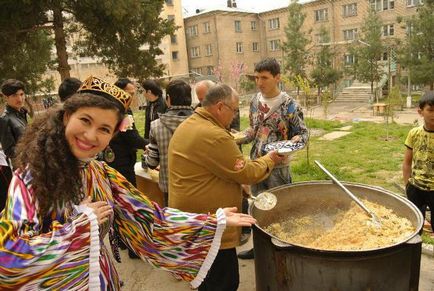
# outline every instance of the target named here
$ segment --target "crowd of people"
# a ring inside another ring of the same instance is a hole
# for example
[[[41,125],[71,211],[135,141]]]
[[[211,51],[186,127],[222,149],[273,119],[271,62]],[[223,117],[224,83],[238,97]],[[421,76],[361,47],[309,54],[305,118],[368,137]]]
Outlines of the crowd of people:
[[[249,126],[243,130],[244,138],[235,141],[231,131],[240,131],[239,95],[231,86],[206,80],[198,82],[194,88],[182,80],[171,80],[164,91],[155,80],[146,80],[141,84],[147,101],[143,136],[138,132],[130,105],[137,92],[136,82],[121,77],[113,84],[92,76],[82,82],[75,78],[66,78],[59,87],[59,102],[28,123],[29,110],[25,106],[25,87],[23,82],[11,79],[2,83],[1,92],[6,102],[5,110],[0,117],[0,211],[0,285],[8,289],[84,289],[119,290],[125,277],[119,279],[111,257],[120,262],[119,249],[128,249],[129,258],[140,258],[186,281],[199,290],[237,290],[239,283],[238,259],[254,259],[254,249],[236,254],[243,233],[248,236],[254,219],[247,214],[247,194],[257,195],[268,189],[292,183],[289,159],[275,151],[265,152],[265,144],[289,140],[295,143],[308,143],[308,133],[302,111],[295,99],[280,89],[280,65],[274,58],[267,58],[256,64],[254,72],[258,93],[251,97],[249,109]],[[434,117],[434,94],[430,92],[421,98],[419,112],[426,123],[414,129],[407,136],[403,172],[408,197],[424,214],[427,206],[434,210],[433,147]],[[143,150],[148,168],[159,169],[159,187],[164,196],[164,205],[158,205],[137,189],[134,167],[138,150]],[[243,155],[241,145],[252,143],[249,157]],[[192,107],[192,92],[199,98],[199,105]],[[109,248],[103,242],[108,234]]]

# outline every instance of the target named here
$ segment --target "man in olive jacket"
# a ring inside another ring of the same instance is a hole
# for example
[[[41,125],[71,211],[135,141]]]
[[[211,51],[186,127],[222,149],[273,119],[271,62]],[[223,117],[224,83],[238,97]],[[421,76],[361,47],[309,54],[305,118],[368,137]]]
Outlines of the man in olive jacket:
[[[275,152],[270,153],[254,161],[250,161],[243,156],[228,129],[238,109],[239,100],[235,91],[227,85],[220,84],[211,87],[203,102],[203,107],[199,108],[177,128],[169,144],[168,166],[169,170],[169,206],[185,211],[199,213],[214,212],[220,207],[236,206],[241,210],[242,194],[241,184],[254,184],[266,178],[274,167],[275,164],[284,159]],[[224,233],[218,254],[207,276],[199,288],[200,291],[207,290],[222,290],[229,291],[238,289],[239,279],[238,263],[235,247],[239,245],[240,235],[240,228],[234,228],[228,227]]]

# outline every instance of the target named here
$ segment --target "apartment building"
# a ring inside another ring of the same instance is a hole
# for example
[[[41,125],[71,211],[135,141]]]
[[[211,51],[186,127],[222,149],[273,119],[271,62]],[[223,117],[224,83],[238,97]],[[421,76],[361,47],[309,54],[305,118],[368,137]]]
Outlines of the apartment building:
[[[254,64],[264,57],[274,57],[282,63],[284,53],[281,47],[282,43],[286,41],[285,30],[288,19],[287,7],[280,8],[259,13],[244,11],[239,8],[227,7],[208,11],[200,11],[196,14],[185,18],[184,23],[186,30],[189,70],[205,75],[212,75],[214,69],[220,66],[222,73],[222,80],[229,83],[233,83],[230,72],[232,63],[246,64],[245,73],[253,73]],[[369,7],[375,8],[383,23],[383,39],[385,43],[394,38],[404,38],[407,30],[405,24],[397,22],[397,16],[407,17],[416,13],[416,8],[420,0],[323,0],[306,2],[303,6],[302,11],[306,16],[302,30],[311,41],[307,49],[318,50],[324,43],[320,36],[320,30],[323,26],[329,31],[330,43],[337,53],[335,64],[340,67],[351,64],[355,57],[348,53],[348,45],[358,39],[364,20],[367,16]],[[387,51],[383,57],[387,59]]]
[[[262,44],[260,42],[261,29],[259,20],[257,14],[239,9],[235,8],[229,8],[203,12],[185,19],[184,23],[186,30],[188,61],[190,72],[201,75],[210,76],[221,73],[222,75],[216,77],[226,81],[232,78],[231,71],[238,70],[244,71],[251,70],[256,62],[264,56]]]

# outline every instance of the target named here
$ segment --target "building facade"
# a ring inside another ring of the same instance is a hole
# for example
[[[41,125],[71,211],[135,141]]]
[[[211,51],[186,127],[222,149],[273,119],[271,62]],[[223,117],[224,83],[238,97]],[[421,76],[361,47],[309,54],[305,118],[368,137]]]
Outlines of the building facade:
[[[255,63],[266,57],[274,57],[282,64],[284,53],[281,46],[286,41],[285,28],[288,22],[288,9],[285,7],[259,13],[244,11],[238,8],[228,7],[209,11],[200,11],[196,14],[185,18],[184,23],[186,31],[187,48],[189,69],[203,75],[212,75],[215,71],[222,76],[222,81],[235,85],[236,79],[231,72],[234,64],[243,64],[243,73],[249,74],[253,73]],[[395,38],[402,39],[406,37],[407,27],[402,23],[398,23],[398,17],[405,18],[415,14],[420,0],[336,0],[318,0],[303,4],[302,13],[306,15],[303,27],[303,32],[311,41],[307,49],[318,50],[324,43],[320,36],[320,30],[323,26],[328,30],[330,39],[328,45],[332,46],[337,55],[334,62],[337,67],[342,67],[354,63],[354,57],[348,51],[348,46],[359,38],[364,20],[367,16],[370,7],[375,9],[383,23],[383,33],[382,38],[385,44]],[[384,62],[389,57],[385,51]]]

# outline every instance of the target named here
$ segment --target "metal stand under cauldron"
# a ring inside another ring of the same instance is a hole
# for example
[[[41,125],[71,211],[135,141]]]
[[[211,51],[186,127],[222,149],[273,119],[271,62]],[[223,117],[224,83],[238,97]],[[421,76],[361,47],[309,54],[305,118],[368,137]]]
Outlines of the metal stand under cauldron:
[[[344,194],[339,192],[336,186],[328,182],[316,182],[298,183],[269,190],[276,195],[278,200],[276,208],[270,211],[262,211],[252,207],[248,210],[257,220],[257,224],[253,228],[253,238],[255,255],[256,291],[269,291],[296,290],[305,291],[328,290],[341,291],[364,290],[389,290],[397,291],[418,290],[422,241],[418,233],[423,223],[423,217],[414,205],[405,199],[383,189],[366,185],[350,183],[344,183],[351,191],[360,197],[380,204],[392,209],[398,214],[409,219],[416,229],[409,239],[387,247],[363,251],[324,251],[283,243],[262,229],[290,212],[291,205],[316,202],[320,199],[324,199],[323,203],[335,199],[346,199]]]

